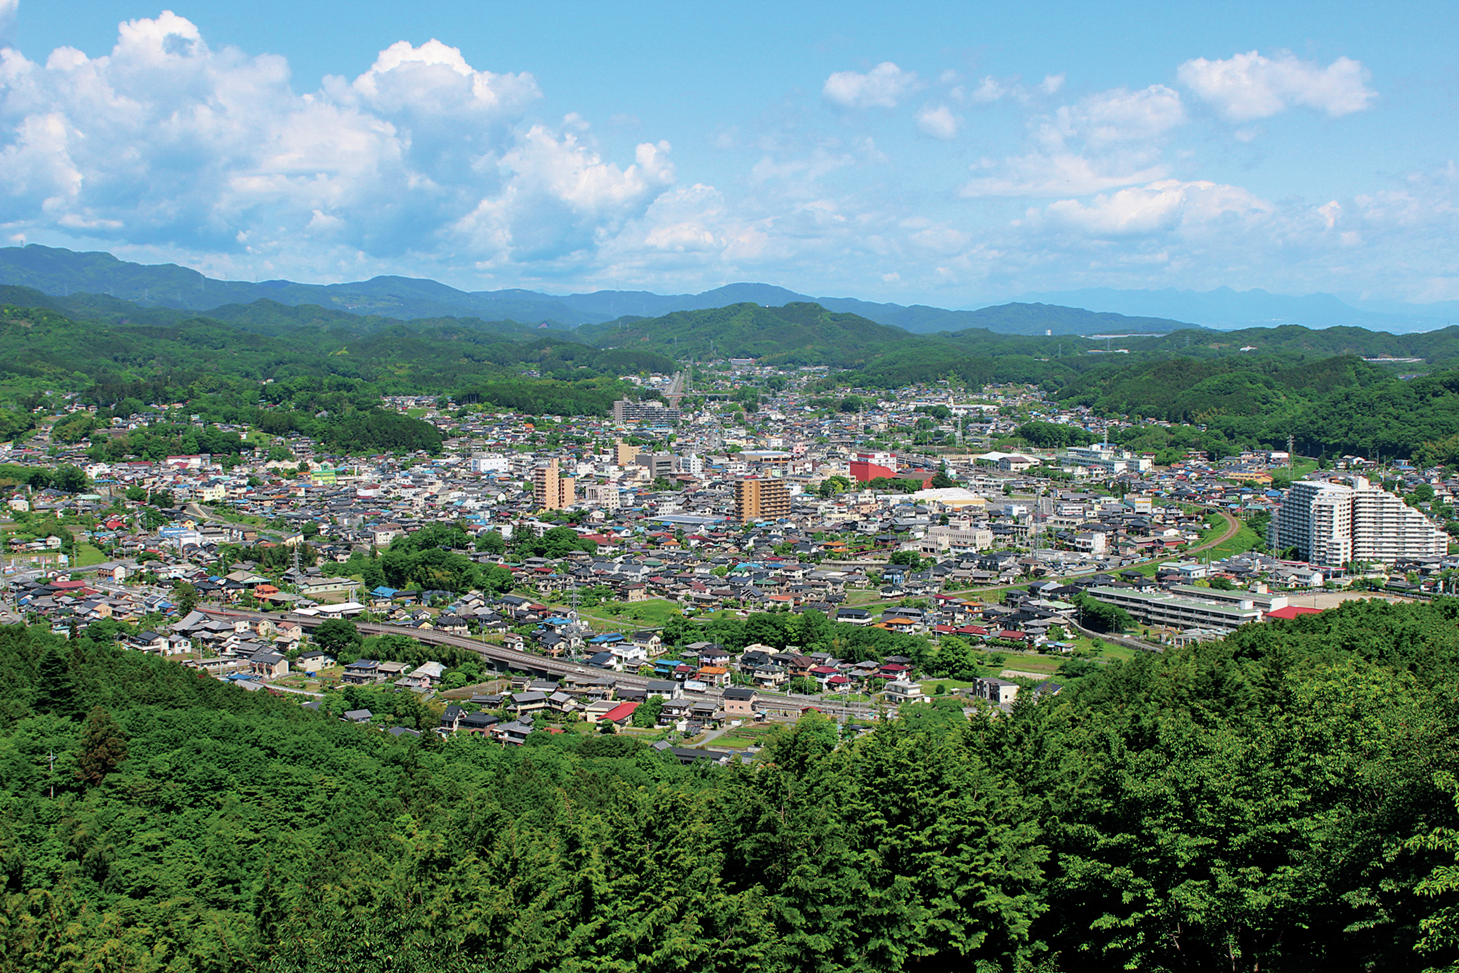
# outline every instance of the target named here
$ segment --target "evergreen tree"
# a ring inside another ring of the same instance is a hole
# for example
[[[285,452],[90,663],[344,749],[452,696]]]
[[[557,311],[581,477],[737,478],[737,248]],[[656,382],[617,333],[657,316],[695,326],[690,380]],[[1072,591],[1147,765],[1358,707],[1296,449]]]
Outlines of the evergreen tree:
[[[82,753],[78,761],[77,777],[88,786],[97,786],[126,759],[128,750],[126,734],[105,708],[97,705],[88,716],[83,733]]]
[[[37,712],[56,715],[70,719],[78,715],[75,684],[70,672],[69,662],[54,646],[47,649],[37,665],[37,694],[34,706]]]

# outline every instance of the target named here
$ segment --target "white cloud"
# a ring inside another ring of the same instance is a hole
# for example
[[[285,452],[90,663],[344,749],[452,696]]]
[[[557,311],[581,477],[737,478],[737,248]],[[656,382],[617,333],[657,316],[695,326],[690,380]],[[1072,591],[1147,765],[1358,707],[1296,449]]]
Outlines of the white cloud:
[[[18,9],[19,0],[0,0],[0,31],[6,30],[13,21]]]
[[[905,71],[891,61],[881,63],[866,73],[847,71],[832,73],[823,85],[823,96],[833,103],[850,108],[863,108],[876,107],[895,108],[904,97],[922,87],[915,72]]]
[[[1273,116],[1293,106],[1302,106],[1322,111],[1333,118],[1367,109],[1378,95],[1368,86],[1369,72],[1359,61],[1340,56],[1324,69],[1314,62],[1300,60],[1287,51],[1270,58],[1252,51],[1223,60],[1194,59],[1181,64],[1178,70],[1179,80],[1230,121],[1243,122]]]
[[[1001,196],[1081,196],[1163,178],[1167,173],[1158,153],[1167,133],[1188,121],[1179,93],[1161,84],[1134,91],[1118,88],[1096,93],[1030,120],[1029,152],[972,167],[981,173],[960,187],[964,197]]]
[[[295,93],[284,59],[209,47],[195,24],[169,11],[154,18],[124,22],[112,51],[95,59],[71,48],[58,48],[41,65],[10,49],[0,50],[0,208],[9,234],[61,229],[109,245],[111,241],[188,251],[318,260],[385,259],[479,247],[469,258],[498,264],[530,259],[566,260],[591,251],[637,216],[674,181],[667,142],[643,143],[627,167],[601,158],[586,121],[570,114],[555,132],[524,118],[541,94],[532,75],[477,71],[455,49],[437,41],[392,44],[356,79],[326,78],[318,92]]]
[[[956,136],[960,121],[945,104],[929,105],[921,107],[914,117],[919,129],[926,134],[942,140],[951,140]]]
[[[1183,227],[1198,227],[1228,218],[1262,218],[1274,212],[1274,206],[1242,188],[1205,181],[1185,182],[1174,180],[1161,180],[1142,187],[1127,188],[1111,194],[1100,194],[1088,204],[1070,198],[1049,204],[1042,212],[1053,222],[1099,236],[1115,236],[1150,233]],[[1029,215],[1037,217],[1037,210]]]
[[[964,197],[1044,197],[1062,195],[1085,195],[1135,183],[1151,181],[1165,175],[1163,167],[1153,166],[1139,169],[1105,168],[1076,153],[1062,152],[1047,155],[1036,153],[1004,160],[1001,164],[988,163],[981,167],[1001,169],[1000,174],[976,177],[964,184],[960,191]]]
[[[952,90],[951,96],[960,102],[972,104],[989,104],[1006,99],[1027,103],[1037,98],[1056,94],[1063,86],[1065,75],[1048,75],[1038,84],[1031,86],[1026,85],[1016,78],[1000,79],[987,75],[970,92],[960,85]]]
[[[1119,88],[1091,95],[1070,106],[1061,107],[1056,114],[1053,124],[1061,142],[1077,136],[1093,147],[1097,148],[1117,143],[1155,140],[1186,121],[1186,115],[1178,93],[1163,85],[1153,85],[1135,92]]]

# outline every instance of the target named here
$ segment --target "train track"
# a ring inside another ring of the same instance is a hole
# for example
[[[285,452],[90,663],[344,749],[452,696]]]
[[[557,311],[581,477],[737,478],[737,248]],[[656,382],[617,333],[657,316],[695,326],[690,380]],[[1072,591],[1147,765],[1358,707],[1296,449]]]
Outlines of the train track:
[[[442,645],[469,650],[512,670],[562,676],[571,675],[596,675],[598,671],[574,663],[511,649],[463,636],[378,623],[357,623],[357,630],[364,634],[377,635],[403,635],[428,645]],[[294,613],[282,615],[248,611],[199,608],[204,614],[225,618],[265,619],[270,621],[289,620],[309,629],[315,628],[329,619]],[[650,679],[634,674],[614,672],[601,674],[610,675],[620,684],[644,688]]]

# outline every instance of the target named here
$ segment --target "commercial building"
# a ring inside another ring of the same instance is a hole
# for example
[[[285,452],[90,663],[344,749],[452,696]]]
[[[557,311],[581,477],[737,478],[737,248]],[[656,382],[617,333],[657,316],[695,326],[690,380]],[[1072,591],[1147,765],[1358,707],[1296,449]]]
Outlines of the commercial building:
[[[1370,484],[1366,478],[1354,476],[1350,483],[1306,480],[1294,482],[1270,526],[1269,539],[1275,550],[1294,548],[1310,563],[1335,566],[1357,561],[1391,562],[1405,558],[1441,556],[1447,552],[1448,536],[1419,511],[1407,506],[1400,498]]]
[[[783,518],[789,516],[791,509],[790,495],[784,480],[748,478],[734,481],[733,519],[741,523],[747,523],[758,520]]]
[[[555,458],[538,464],[534,471],[533,481],[534,491],[534,502],[539,509],[564,509],[575,504],[575,481],[573,477],[561,476],[557,460]]]
[[[851,476],[855,481],[865,483],[877,478],[893,478],[897,477],[895,456],[891,452],[858,452],[849,465]]]

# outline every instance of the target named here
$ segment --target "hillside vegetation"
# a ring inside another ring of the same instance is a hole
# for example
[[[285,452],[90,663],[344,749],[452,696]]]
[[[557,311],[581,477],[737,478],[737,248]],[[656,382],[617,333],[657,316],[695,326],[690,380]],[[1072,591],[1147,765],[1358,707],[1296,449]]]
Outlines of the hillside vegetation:
[[[962,968],[988,970],[1422,970],[1459,959],[1454,932],[1459,708],[1459,603],[1420,606],[1356,603],[1293,622],[1247,627],[1222,642],[1142,657],[1079,677],[1060,696],[969,719],[952,698],[910,706],[866,735],[841,743],[836,725],[814,714],[772,733],[754,765],[688,768],[626,736],[539,735],[517,749],[469,738],[410,740],[341,722],[327,711],[362,701],[342,696],[314,715],[289,700],[247,693],[151,657],[11,626],[0,637],[0,970],[210,971],[665,970],[859,971]],[[408,693],[392,719],[426,729],[432,718]]]

